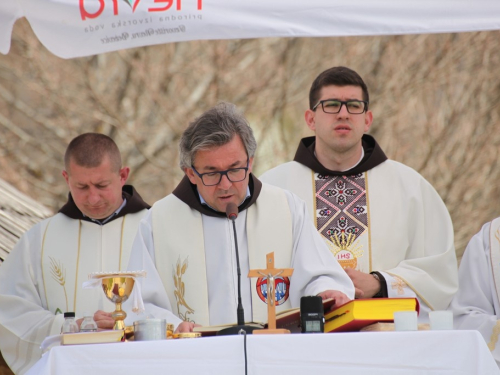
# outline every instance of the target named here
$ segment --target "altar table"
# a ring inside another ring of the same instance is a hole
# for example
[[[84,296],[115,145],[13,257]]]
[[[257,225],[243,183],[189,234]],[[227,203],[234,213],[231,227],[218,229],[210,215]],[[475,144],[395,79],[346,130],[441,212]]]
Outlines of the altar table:
[[[383,375],[444,374],[448,375],[477,374],[485,375],[492,374],[500,375],[500,371],[481,335],[475,331],[417,331],[413,332],[364,332],[316,334],[255,335],[241,336],[230,336],[119,343],[53,347],[28,371],[29,375],[104,375],[171,374],[194,375],[207,374],[228,375],[245,374],[245,344],[248,374],[254,375],[261,374],[331,374],[354,375],[360,374]]]

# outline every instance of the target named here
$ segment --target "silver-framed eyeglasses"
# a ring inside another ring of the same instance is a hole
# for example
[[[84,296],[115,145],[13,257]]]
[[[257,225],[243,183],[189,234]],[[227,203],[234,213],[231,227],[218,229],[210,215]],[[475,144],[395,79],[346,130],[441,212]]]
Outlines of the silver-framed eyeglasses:
[[[230,182],[238,182],[242,181],[246,178],[249,164],[249,160],[248,159],[246,167],[236,168],[232,168],[224,171],[220,171],[204,173],[199,173],[192,164],[191,167],[196,174],[201,178],[202,182],[205,186],[214,186],[219,184],[221,180],[224,175],[227,177]]]
[[[336,114],[340,112],[344,104],[349,114],[361,114],[365,112],[367,107],[368,101],[353,100],[343,101],[335,99],[326,99],[318,102],[312,109],[314,112],[321,103],[322,108],[325,113]]]

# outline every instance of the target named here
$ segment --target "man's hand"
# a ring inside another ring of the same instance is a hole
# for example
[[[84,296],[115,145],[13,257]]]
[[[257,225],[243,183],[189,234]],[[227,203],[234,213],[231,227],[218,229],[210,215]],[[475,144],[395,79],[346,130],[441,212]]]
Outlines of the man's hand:
[[[98,329],[113,329],[115,322],[111,315],[113,313],[102,311],[103,310],[98,310],[94,315],[94,321],[97,323]]]
[[[99,310],[95,313],[93,318],[97,325],[99,330],[113,329],[115,322],[110,313],[100,310]],[[76,320],[76,322],[80,328],[83,320],[83,318]]]
[[[355,298],[371,298],[380,291],[381,285],[380,281],[376,279],[373,275],[361,272],[350,268],[346,268],[345,271],[352,281],[355,287]]]
[[[339,291],[333,290],[327,290],[318,294],[322,299],[322,300],[331,299],[335,300],[335,302],[333,306],[332,305],[332,309],[336,308],[350,301],[350,299],[343,293]]]
[[[193,323],[194,322],[187,322],[183,321],[185,322],[180,323],[175,331],[175,333],[182,333],[193,332],[193,328],[196,327],[200,327],[201,325]]]

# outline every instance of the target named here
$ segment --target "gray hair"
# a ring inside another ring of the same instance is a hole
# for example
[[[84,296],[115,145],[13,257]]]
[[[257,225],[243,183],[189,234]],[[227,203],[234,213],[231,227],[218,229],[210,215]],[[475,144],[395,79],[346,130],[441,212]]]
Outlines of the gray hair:
[[[186,168],[191,168],[195,156],[198,151],[222,146],[232,141],[235,135],[239,136],[245,147],[248,158],[254,157],[257,145],[253,132],[244,116],[239,112],[234,104],[223,102],[205,112],[191,123],[181,136],[179,148],[180,148],[180,166],[183,171]]]

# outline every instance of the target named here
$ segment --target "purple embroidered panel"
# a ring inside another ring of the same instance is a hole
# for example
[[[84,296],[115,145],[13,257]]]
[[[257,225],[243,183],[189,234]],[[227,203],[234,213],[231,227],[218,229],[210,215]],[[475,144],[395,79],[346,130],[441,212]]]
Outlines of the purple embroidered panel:
[[[315,173],[316,203],[316,210],[317,228],[320,233],[328,239],[336,233],[339,237],[343,232],[347,235],[351,233],[358,237],[364,233],[368,227],[368,221],[366,197],[366,185],[364,173],[348,176],[327,176]]]

